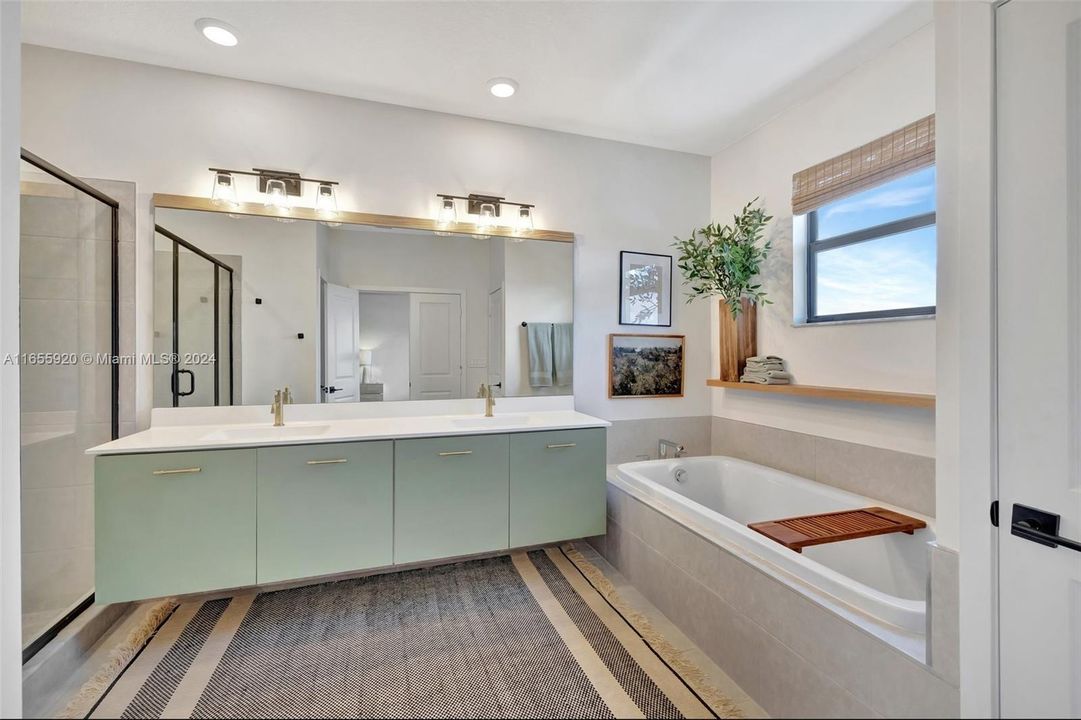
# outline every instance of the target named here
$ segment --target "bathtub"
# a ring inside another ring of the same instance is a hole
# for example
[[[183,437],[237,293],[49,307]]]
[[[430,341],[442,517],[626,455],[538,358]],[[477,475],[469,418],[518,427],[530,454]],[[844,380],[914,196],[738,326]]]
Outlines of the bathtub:
[[[730,457],[713,456],[627,463],[616,466],[608,481],[716,545],[751,562],[764,571],[816,600],[824,594],[874,621],[917,634],[925,634],[928,575],[928,543],[934,540],[932,519],[873,500],[800,477]],[[928,522],[928,527],[911,534],[898,533],[809,547],[800,554],[748,528],[747,523],[868,506],[888,507]]]

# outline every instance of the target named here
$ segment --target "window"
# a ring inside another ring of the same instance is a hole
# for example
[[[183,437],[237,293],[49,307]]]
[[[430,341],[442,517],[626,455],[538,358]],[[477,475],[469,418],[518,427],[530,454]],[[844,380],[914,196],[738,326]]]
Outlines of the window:
[[[934,314],[936,301],[935,169],[933,165],[821,206],[807,213],[807,323],[927,315]]]

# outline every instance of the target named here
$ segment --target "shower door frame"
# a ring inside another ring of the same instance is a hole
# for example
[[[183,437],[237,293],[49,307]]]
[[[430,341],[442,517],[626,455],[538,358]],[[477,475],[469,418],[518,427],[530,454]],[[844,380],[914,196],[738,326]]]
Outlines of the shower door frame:
[[[24,148],[20,148],[21,159],[36,168],[104,204],[110,208],[111,220],[110,300],[111,310],[110,364],[111,374],[111,440],[119,438],[119,235],[119,201],[113,198]],[[85,598],[22,649],[22,664],[26,663],[78,616],[94,603],[95,595],[93,589]]]
[[[225,270],[229,275],[228,309],[229,395],[229,406],[235,405],[234,376],[234,308],[235,272],[232,267],[158,224],[155,223],[155,232],[172,241],[172,338],[173,366],[171,380],[172,407],[179,407],[179,306],[179,250],[181,246],[211,263],[215,266],[214,284],[214,320],[213,324],[214,342],[214,407],[220,406],[220,299],[219,270]]]

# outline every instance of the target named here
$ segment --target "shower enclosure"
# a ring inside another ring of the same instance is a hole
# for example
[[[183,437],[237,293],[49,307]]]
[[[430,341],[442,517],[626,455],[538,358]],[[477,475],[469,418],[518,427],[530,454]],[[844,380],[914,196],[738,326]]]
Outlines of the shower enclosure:
[[[154,342],[155,356],[154,407],[196,407],[234,404],[235,388],[234,298],[235,272],[232,266],[165,228],[155,225],[155,294]]]
[[[93,600],[94,572],[93,514],[93,466],[84,449],[119,437],[119,201],[23,149],[21,180],[20,302],[21,453],[22,575],[23,660],[27,660]]]

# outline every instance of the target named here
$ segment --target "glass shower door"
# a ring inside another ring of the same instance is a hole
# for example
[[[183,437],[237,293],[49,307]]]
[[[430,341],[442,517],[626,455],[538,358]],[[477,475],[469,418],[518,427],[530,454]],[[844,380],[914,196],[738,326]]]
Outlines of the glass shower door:
[[[118,340],[116,201],[24,150],[21,172],[20,319],[22,586],[23,657],[26,661],[92,600],[94,587],[93,462],[83,451],[118,436],[118,403],[117,364],[112,360]]]
[[[155,407],[195,407],[233,404],[233,316],[232,309],[234,274],[232,268],[182,238],[159,226],[157,230],[155,260],[155,351],[159,361],[155,375]]]
[[[217,267],[210,261],[175,243],[176,261],[174,308],[175,318],[174,352],[178,355],[174,363],[174,379],[176,407],[195,407],[216,405],[215,396],[216,358],[214,351],[217,336],[218,296],[215,287],[217,279]]]

